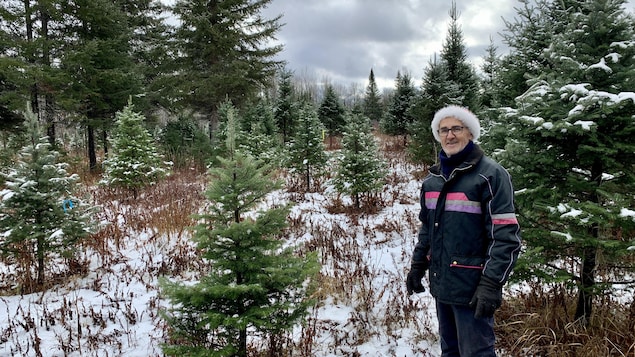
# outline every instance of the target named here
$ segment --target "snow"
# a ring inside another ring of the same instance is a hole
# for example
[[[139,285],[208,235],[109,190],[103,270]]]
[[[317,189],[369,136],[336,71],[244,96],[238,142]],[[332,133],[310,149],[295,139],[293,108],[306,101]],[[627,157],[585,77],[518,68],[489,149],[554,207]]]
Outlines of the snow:
[[[588,69],[599,69],[604,71],[608,73],[612,73],[612,69],[607,65],[605,59],[603,58],[601,58],[599,62],[595,64],[589,66]]]
[[[590,130],[591,126],[595,125],[595,122],[591,121],[587,121],[579,120],[575,122],[574,121],[573,125],[577,125],[581,126],[583,130]]]
[[[622,208],[620,212],[620,216],[626,218],[631,217],[635,222],[635,211],[627,208]]]
[[[353,356],[440,356],[434,300],[428,292],[407,296],[404,282],[416,236],[420,180],[413,175],[420,167],[397,161],[389,163],[391,183],[384,188],[383,197],[388,204],[377,213],[352,215],[328,213],[337,194],[332,187],[325,187],[323,191],[302,194],[277,191],[264,200],[271,205],[293,202],[289,218],[298,227],[289,238],[289,245],[313,242],[322,239],[332,239],[333,251],[320,251],[324,290],[329,291],[329,284],[345,286],[347,292],[323,296],[306,318],[306,326],[297,326],[292,332],[292,339],[297,344],[310,338],[312,355],[318,357]],[[161,344],[166,338],[166,327],[158,312],[170,303],[158,293],[158,279],[169,271],[169,279],[193,285],[205,269],[187,232],[161,233],[154,229],[136,230],[127,223],[130,217],[142,213],[121,201],[111,201],[104,208],[102,224],[109,222],[122,232],[120,239],[108,239],[106,247],[88,248],[83,257],[89,262],[88,274],[69,278],[65,283],[39,293],[0,297],[0,356],[37,356],[39,350],[45,356],[162,356]],[[584,212],[562,204],[552,210],[572,218],[585,216]],[[5,284],[16,270],[0,261],[0,283]],[[619,215],[635,219],[635,211],[623,207]],[[554,235],[573,240],[569,233],[553,231]],[[349,197],[341,197],[344,204],[350,204]],[[179,265],[187,266],[181,271],[176,271]],[[525,189],[516,194],[531,192]],[[518,287],[509,287],[508,293]]]
[[[390,164],[393,183],[384,189],[383,198],[390,204],[375,214],[332,214],[325,208],[333,203],[335,192],[327,187],[323,192],[302,194],[277,191],[265,201],[273,203],[293,202],[289,220],[300,226],[289,239],[291,245],[329,238],[333,240],[334,250],[321,252],[322,273],[328,283],[345,285],[347,292],[323,297],[307,317],[307,326],[314,326],[311,351],[314,356],[339,356],[346,355],[369,356],[440,355],[434,304],[429,292],[408,296],[405,287],[405,275],[408,269],[418,226],[419,192],[420,181],[412,176],[420,168],[404,163]],[[178,263],[188,268],[166,277],[187,284],[196,282],[205,264],[197,260],[195,245],[188,237],[189,232],[161,233],[154,229],[136,230],[127,223],[135,207],[115,201],[104,207],[102,222],[109,220],[123,238],[106,240],[106,247],[92,247],[88,244],[82,258],[89,262],[88,274],[76,276],[46,291],[27,295],[0,296],[0,356],[37,356],[39,352],[46,356],[162,356],[161,344],[166,338],[164,322],[159,315],[159,310],[167,307],[170,302],[159,295],[158,282],[164,271],[174,272]],[[0,261],[0,281],[6,282],[15,272],[13,268]],[[298,326],[291,334],[295,342],[306,341],[307,327]],[[341,197],[345,203],[351,200]]]

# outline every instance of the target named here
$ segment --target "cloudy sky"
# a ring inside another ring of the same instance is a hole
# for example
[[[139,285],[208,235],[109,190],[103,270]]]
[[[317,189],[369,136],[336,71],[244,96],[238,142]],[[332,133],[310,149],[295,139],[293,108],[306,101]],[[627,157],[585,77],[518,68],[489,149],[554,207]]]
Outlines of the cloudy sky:
[[[268,18],[282,13],[281,23],[285,24],[277,36],[278,41],[285,45],[280,57],[297,76],[313,77],[319,81],[324,79],[347,86],[355,82],[366,86],[370,69],[373,68],[378,86],[392,88],[398,71],[407,71],[416,83],[420,83],[425,68],[434,55],[439,54],[447,34],[451,0],[273,0],[263,14]],[[471,63],[479,67],[491,38],[501,54],[507,51],[499,34],[505,29],[503,18],[511,22],[516,14],[515,8],[522,4],[516,0],[456,0],[460,24]],[[627,10],[634,12],[635,0],[630,0]]]

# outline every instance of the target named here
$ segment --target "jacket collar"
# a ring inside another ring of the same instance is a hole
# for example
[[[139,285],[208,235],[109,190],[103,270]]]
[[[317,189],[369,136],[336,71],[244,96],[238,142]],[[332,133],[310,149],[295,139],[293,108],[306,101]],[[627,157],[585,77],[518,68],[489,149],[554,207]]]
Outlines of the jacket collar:
[[[463,162],[456,167],[450,175],[449,180],[455,176],[457,172],[461,171],[465,171],[470,169],[476,165],[482,158],[484,154],[483,150],[476,144],[474,144],[474,149],[468,155]],[[442,176],[441,171],[440,163],[437,163],[430,168],[430,173],[436,176]]]

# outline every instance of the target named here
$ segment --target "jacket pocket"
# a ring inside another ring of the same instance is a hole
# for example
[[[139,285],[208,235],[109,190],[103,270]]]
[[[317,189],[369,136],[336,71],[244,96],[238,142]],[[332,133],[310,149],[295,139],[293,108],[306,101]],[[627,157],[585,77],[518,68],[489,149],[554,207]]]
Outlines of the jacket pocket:
[[[484,267],[484,258],[478,257],[466,257],[452,256],[450,266],[451,268],[464,269],[472,269],[482,271]]]
[[[485,261],[485,258],[481,257],[452,256],[451,258],[448,277],[449,289],[448,293],[452,300],[458,303],[467,304],[471,299],[480,280]]]

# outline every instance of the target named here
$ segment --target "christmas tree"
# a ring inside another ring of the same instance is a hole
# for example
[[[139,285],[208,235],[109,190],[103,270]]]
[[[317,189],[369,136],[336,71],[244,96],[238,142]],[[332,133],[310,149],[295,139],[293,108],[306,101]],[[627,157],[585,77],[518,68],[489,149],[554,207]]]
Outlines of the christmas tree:
[[[271,171],[250,156],[235,150],[235,130],[227,130],[227,157],[218,159],[219,165],[211,169],[209,185],[205,194],[209,202],[205,213],[198,216],[200,223],[194,227],[193,238],[206,259],[212,263],[212,271],[193,286],[162,280],[162,288],[173,303],[173,308],[163,314],[172,331],[172,342],[164,346],[164,352],[170,355],[247,356],[248,334],[272,337],[289,330],[306,314],[307,305],[305,282],[318,270],[316,256],[312,254],[303,258],[295,255],[293,246],[283,247],[285,241],[281,239],[285,226],[289,207],[277,206],[256,212],[267,195],[280,188],[280,183],[273,179]],[[227,124],[228,128],[236,128],[235,117],[229,116]]]
[[[61,257],[67,259],[72,258],[82,238],[86,237],[92,229],[91,214],[94,209],[73,194],[80,176],[67,173],[68,163],[59,162],[60,153],[52,149],[38,122],[34,113],[28,108],[25,114],[29,143],[19,151],[15,165],[7,173],[3,173],[6,188],[0,192],[0,252],[5,256],[13,257],[18,266],[22,293],[44,288],[47,263],[52,259]]]

